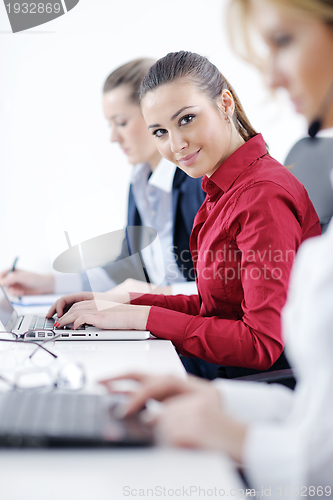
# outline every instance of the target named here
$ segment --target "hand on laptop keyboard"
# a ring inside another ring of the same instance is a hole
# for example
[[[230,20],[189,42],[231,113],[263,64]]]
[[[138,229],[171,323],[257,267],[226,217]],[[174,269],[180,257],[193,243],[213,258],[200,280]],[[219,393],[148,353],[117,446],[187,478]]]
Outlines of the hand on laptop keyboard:
[[[72,323],[70,323],[68,324],[58,328],[54,328],[55,331],[70,330],[72,330],[74,324]],[[77,330],[85,330],[88,325],[84,324],[77,328]]]

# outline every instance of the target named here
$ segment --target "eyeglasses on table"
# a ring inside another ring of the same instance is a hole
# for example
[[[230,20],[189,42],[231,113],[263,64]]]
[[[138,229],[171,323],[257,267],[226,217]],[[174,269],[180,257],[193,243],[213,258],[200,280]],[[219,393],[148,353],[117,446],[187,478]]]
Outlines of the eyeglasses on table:
[[[61,390],[70,391],[76,391],[81,389],[85,386],[86,378],[82,365],[75,363],[62,363],[58,362],[60,357],[42,345],[56,339],[60,335],[56,335],[39,343],[35,341],[25,339],[26,335],[32,331],[30,330],[21,336],[13,332],[1,331],[0,334],[0,355],[3,350],[1,346],[11,346],[15,347],[15,344],[22,344],[27,347],[34,346],[35,348],[25,360],[22,367],[22,361],[14,370],[10,370],[11,378],[0,372],[0,380],[13,390],[38,390],[49,391],[57,388]],[[42,331],[38,328],[38,332]]]

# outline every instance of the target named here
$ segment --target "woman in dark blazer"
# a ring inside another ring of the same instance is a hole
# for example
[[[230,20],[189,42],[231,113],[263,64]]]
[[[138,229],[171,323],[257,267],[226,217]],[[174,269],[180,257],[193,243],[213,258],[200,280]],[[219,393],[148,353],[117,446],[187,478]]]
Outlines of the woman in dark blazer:
[[[149,68],[155,61],[147,58],[142,58],[130,62],[118,68],[109,75],[105,82],[103,90],[103,110],[110,127],[110,140],[119,144],[133,168],[132,181],[130,187],[128,205],[128,225],[121,252],[115,263],[89,271],[89,279],[87,274],[69,276],[61,273],[42,275],[17,269],[11,273],[7,269],[0,274],[1,284],[8,287],[8,292],[17,295],[51,293],[63,294],[85,290],[105,291],[121,284],[122,289],[136,292],[145,290],[147,280],[151,284],[149,289],[150,293],[196,293],[195,279],[189,245],[189,238],[192,228],[194,217],[205,198],[205,194],[201,187],[201,179],[192,179],[174,165],[161,157],[141,113],[139,102],[139,90],[141,82]],[[140,250],[143,225],[153,228],[159,237],[160,248],[156,248],[145,254]]]

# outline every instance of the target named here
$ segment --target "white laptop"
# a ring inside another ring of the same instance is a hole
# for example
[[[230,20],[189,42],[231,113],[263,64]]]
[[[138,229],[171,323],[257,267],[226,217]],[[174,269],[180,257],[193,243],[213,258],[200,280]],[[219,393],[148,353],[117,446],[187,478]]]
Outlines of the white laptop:
[[[150,336],[150,332],[141,330],[104,330],[84,324],[82,328],[72,331],[72,327],[68,325],[62,329],[54,329],[55,334],[51,331],[45,331],[45,329],[53,329],[54,322],[57,321],[54,318],[48,319],[42,316],[38,316],[30,314],[19,316],[0,284],[0,330],[3,331],[13,332],[21,336],[29,330],[37,330],[27,334],[26,338],[36,341],[42,341],[57,336],[56,340],[66,341],[67,340],[147,340]]]

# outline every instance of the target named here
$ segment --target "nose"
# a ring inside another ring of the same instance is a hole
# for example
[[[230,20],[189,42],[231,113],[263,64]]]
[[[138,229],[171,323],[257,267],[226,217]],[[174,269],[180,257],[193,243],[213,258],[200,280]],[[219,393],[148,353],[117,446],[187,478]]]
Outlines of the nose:
[[[273,90],[283,87],[288,90],[288,81],[284,73],[279,66],[277,59],[272,57],[266,62],[265,69],[265,79],[267,86]]]
[[[114,142],[121,143],[122,139],[122,138],[118,131],[116,127],[112,126],[111,129],[110,138],[110,142]]]
[[[179,153],[188,147],[188,142],[183,135],[183,134],[176,132],[178,133],[170,133],[170,147],[172,152],[175,153]]]

